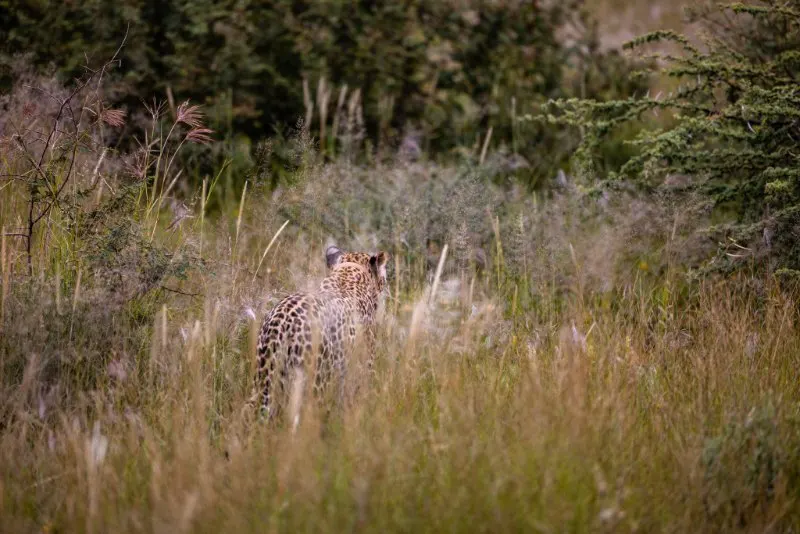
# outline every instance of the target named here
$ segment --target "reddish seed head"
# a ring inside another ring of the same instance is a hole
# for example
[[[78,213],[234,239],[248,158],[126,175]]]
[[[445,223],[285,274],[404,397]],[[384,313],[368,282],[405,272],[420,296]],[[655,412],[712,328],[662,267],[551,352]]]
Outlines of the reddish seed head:
[[[187,133],[186,138],[188,141],[199,144],[207,144],[212,142],[213,140],[210,136],[213,132],[213,130],[206,128],[194,128]]]
[[[116,109],[105,109],[101,114],[100,119],[104,122],[110,126],[115,127],[122,127],[125,123],[125,119],[126,113],[124,110]]]
[[[203,115],[200,110],[200,106],[194,105],[190,105],[188,100],[178,107],[176,113],[178,122],[185,124],[193,129],[203,129]]]

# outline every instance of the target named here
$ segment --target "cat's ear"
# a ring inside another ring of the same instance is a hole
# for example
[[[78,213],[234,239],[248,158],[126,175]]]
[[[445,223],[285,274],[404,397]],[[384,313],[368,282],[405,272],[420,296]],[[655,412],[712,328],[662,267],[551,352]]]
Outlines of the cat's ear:
[[[378,253],[370,257],[370,265],[373,270],[378,276],[382,278],[386,278],[386,267],[391,255],[384,251],[379,251]]]
[[[326,258],[326,262],[328,269],[332,268],[339,263],[340,260],[343,253],[338,247],[334,246],[329,246],[327,249],[325,254]]]
[[[377,264],[379,268],[384,267],[386,266],[390,258],[390,254],[384,251],[380,251],[375,255]]]

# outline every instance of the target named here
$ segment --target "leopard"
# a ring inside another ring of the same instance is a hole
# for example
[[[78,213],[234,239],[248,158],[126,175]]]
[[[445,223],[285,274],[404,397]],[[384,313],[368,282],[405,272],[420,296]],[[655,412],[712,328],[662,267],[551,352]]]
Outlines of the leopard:
[[[255,391],[250,403],[259,405],[262,414],[269,420],[277,417],[288,400],[293,400],[295,386],[302,389],[305,377],[313,375],[313,394],[319,400],[323,400],[330,391],[331,382],[337,383],[337,401],[342,399],[348,357],[358,347],[366,350],[368,371],[374,369],[377,316],[388,292],[387,267],[391,255],[382,250],[374,254],[363,252],[347,252],[334,245],[325,250],[327,274],[316,291],[294,293],[285,297],[267,313],[258,334]]]

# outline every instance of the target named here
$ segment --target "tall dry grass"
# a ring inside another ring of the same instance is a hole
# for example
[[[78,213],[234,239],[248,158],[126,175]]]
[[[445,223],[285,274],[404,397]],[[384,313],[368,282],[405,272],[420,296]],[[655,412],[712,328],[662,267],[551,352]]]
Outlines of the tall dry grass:
[[[33,276],[28,276],[24,251],[15,236],[3,237],[0,355],[0,530],[9,532],[486,531],[701,531],[792,532],[800,527],[797,499],[800,494],[800,335],[795,294],[759,273],[688,284],[681,267],[686,249],[698,245],[682,207],[618,192],[604,198],[586,195],[566,177],[552,194],[536,196],[492,184],[500,154],[473,168],[398,162],[359,167],[347,161],[325,163],[307,150],[295,185],[274,190],[250,182],[236,201],[211,214],[205,209],[219,190],[212,175],[178,203],[169,187],[181,170],[163,155],[180,149],[155,128],[144,157],[168,162],[157,181],[124,171],[125,156],[98,150],[82,152],[72,183],[92,185],[95,172],[109,188],[104,195],[69,198],[75,211],[101,217],[96,208],[127,187],[141,193],[89,233],[79,234],[65,204],[35,237]],[[345,248],[392,251],[391,293],[382,316],[376,376],[363,372],[363,359],[350,360],[346,402],[324,419],[315,403],[305,401],[300,426],[265,423],[243,408],[253,385],[255,336],[264,313],[285,293],[315,287],[324,273],[324,248],[333,241]],[[0,226],[11,229],[24,216],[28,191],[17,179],[0,184]],[[3,144],[2,173],[22,175],[29,170],[21,153]],[[61,243],[61,253],[41,243]]]

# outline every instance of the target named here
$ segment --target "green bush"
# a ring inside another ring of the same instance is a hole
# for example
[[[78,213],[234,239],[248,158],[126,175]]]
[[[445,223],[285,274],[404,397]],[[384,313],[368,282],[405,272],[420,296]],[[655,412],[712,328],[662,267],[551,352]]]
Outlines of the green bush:
[[[704,506],[710,519],[719,520],[723,518],[724,529],[728,530],[747,525],[766,513],[771,502],[779,491],[796,491],[796,471],[797,451],[790,446],[797,430],[795,413],[779,414],[771,402],[762,406],[754,407],[743,421],[730,421],[720,433],[706,440],[702,455],[704,474]]]
[[[393,150],[405,135],[416,139],[423,152],[476,156],[492,127],[492,145],[505,144],[528,161],[513,168],[526,168],[530,179],[552,176],[554,166],[565,159],[572,141],[538,124],[519,125],[515,118],[535,112],[546,99],[572,96],[621,97],[640,87],[627,80],[628,64],[617,53],[601,51],[597,34],[579,0],[544,6],[536,2],[440,1],[295,1],[169,0],[159,3],[87,1],[10,2],[0,20],[0,57],[23,53],[41,69],[55,62],[62,77],[70,79],[84,72],[87,57],[91,63],[110,57],[127,31],[128,37],[121,55],[121,72],[113,101],[137,110],[141,100],[150,101],[153,96],[206,103],[213,126],[232,144],[243,144],[249,153],[249,140],[283,133],[301,117],[309,117],[313,134],[328,154],[353,138]]]
[[[554,123],[580,126],[585,135],[576,156],[581,169],[591,177],[635,180],[650,187],[682,193],[694,193],[713,208],[706,234],[722,245],[715,256],[703,266],[707,269],[729,271],[753,263],[792,270],[800,269],[800,249],[797,238],[800,209],[800,162],[796,149],[800,131],[800,91],[797,86],[800,57],[800,2],[771,0],[750,6],[738,3],[689,11],[690,19],[707,32],[702,48],[694,45],[684,36],[664,31],[648,34],[628,44],[631,49],[658,42],[677,45],[683,54],[661,56],[658,71],[678,80],[678,88],[667,94],[600,102],[588,99],[552,101],[548,118]],[[615,170],[605,167],[600,144],[628,129],[644,124],[652,125],[641,130],[632,142],[636,152]],[[651,118],[664,111],[657,121]]]

